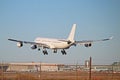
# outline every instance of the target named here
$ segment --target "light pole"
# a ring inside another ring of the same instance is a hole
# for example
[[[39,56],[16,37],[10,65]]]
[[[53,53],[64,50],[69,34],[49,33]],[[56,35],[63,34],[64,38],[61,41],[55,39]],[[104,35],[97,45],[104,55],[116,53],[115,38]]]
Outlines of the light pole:
[[[89,72],[89,80],[91,80],[91,70],[92,62],[92,58],[90,56],[90,61]]]

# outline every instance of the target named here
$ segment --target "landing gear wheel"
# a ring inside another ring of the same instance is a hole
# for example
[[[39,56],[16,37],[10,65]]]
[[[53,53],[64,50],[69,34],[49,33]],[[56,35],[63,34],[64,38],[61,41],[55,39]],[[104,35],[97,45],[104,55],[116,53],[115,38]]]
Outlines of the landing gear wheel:
[[[66,55],[67,54],[65,50],[63,50],[65,49],[61,50],[62,55]]]
[[[54,48],[53,53],[57,53],[57,49],[55,49]]]
[[[48,55],[48,52],[45,50],[43,50],[43,54],[46,55]]]
[[[40,51],[40,48],[38,48],[38,51]]]

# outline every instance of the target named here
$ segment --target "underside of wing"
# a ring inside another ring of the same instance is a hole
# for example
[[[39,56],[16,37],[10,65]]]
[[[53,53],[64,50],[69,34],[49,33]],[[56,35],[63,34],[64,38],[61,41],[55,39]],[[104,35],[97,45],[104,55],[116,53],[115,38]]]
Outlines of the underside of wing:
[[[109,38],[98,40],[85,40],[79,41],[75,41],[75,44],[82,44],[86,46],[84,47],[91,47],[92,45],[92,43],[97,42],[110,40],[114,37],[111,37]]]
[[[24,46],[23,45],[23,43],[28,44],[30,44],[34,46],[34,47],[37,46],[42,47],[49,48],[49,45],[43,43],[39,43],[26,41],[19,40],[11,39],[7,39],[11,41],[17,42],[17,46],[20,47]]]

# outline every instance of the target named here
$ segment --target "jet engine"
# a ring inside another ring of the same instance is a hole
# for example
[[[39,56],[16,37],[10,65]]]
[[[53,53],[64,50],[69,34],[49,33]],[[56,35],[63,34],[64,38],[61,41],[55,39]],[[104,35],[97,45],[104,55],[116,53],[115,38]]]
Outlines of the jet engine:
[[[91,47],[93,45],[90,43],[86,44],[84,44],[86,48],[87,47]]]
[[[19,48],[23,46],[23,43],[22,42],[18,42],[17,45]]]
[[[38,47],[35,45],[31,45],[31,49],[36,49]]]

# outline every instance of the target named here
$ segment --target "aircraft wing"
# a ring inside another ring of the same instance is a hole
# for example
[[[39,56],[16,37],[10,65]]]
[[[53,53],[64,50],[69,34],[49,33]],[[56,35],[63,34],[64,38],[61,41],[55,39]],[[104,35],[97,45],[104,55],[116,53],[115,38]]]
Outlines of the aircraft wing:
[[[34,45],[38,45],[39,47],[43,47],[50,48],[50,46],[46,44],[42,43],[31,42],[27,41],[17,40],[13,39],[9,39],[7,40],[12,41],[22,43]]]
[[[85,40],[79,41],[75,41],[75,44],[90,44],[94,42],[105,41],[110,40],[114,37],[112,35],[112,37],[104,39],[98,40]]]

